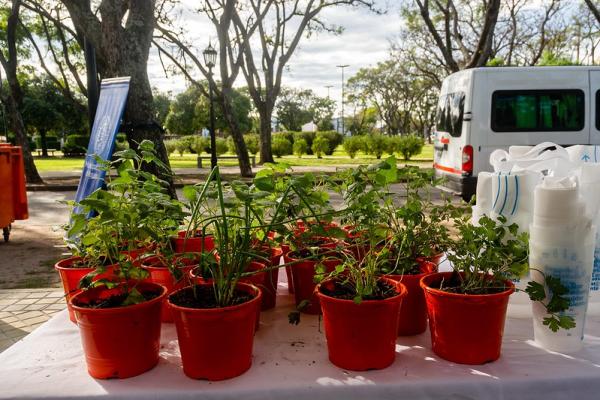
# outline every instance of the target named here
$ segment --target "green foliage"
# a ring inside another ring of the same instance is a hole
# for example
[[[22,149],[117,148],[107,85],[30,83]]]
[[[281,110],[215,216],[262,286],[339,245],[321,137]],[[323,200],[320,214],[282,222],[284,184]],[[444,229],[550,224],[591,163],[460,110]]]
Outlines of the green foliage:
[[[154,117],[159,125],[164,128],[165,127],[166,119],[170,109],[171,99],[170,92],[166,93],[158,91],[159,90],[153,87],[153,109]]]
[[[259,152],[260,147],[260,140],[258,134],[251,133],[244,135],[244,140],[246,144],[247,150],[248,148],[248,153],[254,155]],[[230,153],[236,154],[236,149],[233,137],[229,136],[227,139],[228,148]]]
[[[126,281],[130,279],[144,279],[148,274],[129,258],[128,253],[149,245],[156,245],[158,253],[167,251],[170,236],[177,232],[180,222],[185,216],[181,203],[170,198],[168,191],[168,183],[140,169],[143,163],[155,164],[159,169],[165,170],[168,168],[157,158],[152,141],[144,140],[139,145],[138,152],[129,149],[115,153],[116,161],[104,164],[106,169],[116,168],[117,178],[108,175],[107,189],[99,189],[77,204],[71,203],[78,211],[71,214],[71,223],[65,227],[68,231],[68,244],[76,255],[81,256],[85,264],[96,268],[82,282],[84,286],[94,286],[108,284],[105,280],[91,281],[96,276],[104,272],[107,265],[119,264],[114,271],[116,276]],[[125,283],[131,296],[124,299],[123,305],[131,304],[141,301],[135,297],[134,286]]]
[[[252,127],[252,121],[249,115],[252,108],[250,98],[241,91],[237,90],[233,90],[231,94],[231,103],[233,115],[242,134],[249,132]],[[210,102],[206,97],[201,96],[196,104],[194,111],[194,116],[196,124],[201,127],[210,127]],[[215,117],[215,128],[217,131],[230,132],[230,127],[219,102],[216,98],[214,105]]]
[[[467,216],[456,216],[454,221],[458,232],[451,244],[451,250],[448,254],[448,258],[453,263],[454,270],[461,273],[460,284],[456,289],[457,292],[474,294],[485,293],[491,289],[504,289],[506,279],[514,279],[522,276],[528,269],[528,255],[529,246],[527,233],[519,232],[516,224],[504,226],[506,219],[502,217],[497,221],[491,219],[486,216],[482,217],[477,225],[473,225]]]
[[[282,125],[287,131],[300,131],[303,125],[311,121],[313,116],[309,108],[313,94],[311,90],[300,90],[288,88],[282,88],[276,104],[275,111],[277,117],[278,123]]]
[[[164,123],[167,130],[170,134],[179,135],[190,135],[202,128],[201,124],[195,119],[195,113],[196,105],[202,96],[202,94],[198,88],[194,86],[190,86],[187,90],[176,95],[174,99],[171,101],[169,110]]]
[[[189,142],[183,139],[178,139],[175,143],[175,148],[176,150],[179,154],[182,157],[185,152],[189,151]]]
[[[344,137],[342,134],[336,131],[325,131],[316,133],[316,138],[323,138],[327,139],[328,144],[328,148],[323,152],[327,155],[332,155],[338,145],[342,144]]]
[[[210,153],[210,138],[208,137],[196,136],[192,145],[192,147],[195,153],[199,155],[203,153]]]
[[[322,158],[322,155],[327,153],[330,149],[330,145],[329,141],[326,137],[322,136],[317,136],[313,142],[311,147],[314,154],[317,155],[317,158]]]
[[[374,155],[379,160],[384,153],[393,154],[393,145],[389,137],[377,134],[370,135],[366,136],[364,140],[365,146],[365,151],[367,154]]]
[[[223,155],[223,154],[227,153],[228,149],[228,147],[227,140],[223,138],[216,138],[215,142],[216,148],[216,152],[217,156]]]
[[[564,295],[568,294],[568,289],[561,283],[560,279],[544,274],[536,270],[543,277],[544,285],[533,280],[529,282],[525,290],[528,294],[531,300],[540,302],[545,305],[548,315],[543,320],[543,324],[547,326],[551,331],[556,332],[561,328],[566,329],[570,329],[576,326],[573,317],[561,314],[563,311],[568,310],[570,303],[569,299]],[[545,285],[551,296],[549,301],[545,302],[547,297]]]
[[[317,134],[316,132],[307,131],[304,131],[300,132],[293,132],[293,142],[291,143],[295,143],[297,140],[302,139],[306,141],[307,146],[307,150],[306,154],[312,155],[312,144]]]
[[[285,131],[281,131],[283,132],[276,132],[272,134],[272,139],[278,138],[282,138],[290,142],[291,143],[293,143],[295,139],[295,136],[297,132]]]
[[[168,139],[170,140],[165,140],[164,143],[167,153],[169,156],[174,152],[177,150],[177,144],[178,140],[176,139]]]
[[[45,141],[46,139],[46,143],[47,149],[60,149],[60,143],[59,139],[55,136],[46,136]],[[42,137],[40,136],[34,136],[33,139],[37,148],[42,148]]]
[[[295,141],[293,145],[293,153],[299,158],[301,158],[303,154],[306,154],[308,149],[308,145],[305,139],[300,138],[296,140]]]
[[[419,154],[422,150],[425,143],[423,139],[414,135],[409,135],[407,136],[401,136],[393,138],[393,145],[395,151],[401,154],[404,160],[407,161],[411,159],[415,155]]]
[[[249,153],[253,155],[257,154],[259,152],[260,148],[260,139],[258,134],[252,133],[253,134],[248,134],[244,135],[245,142]],[[231,153],[235,153],[235,148],[233,152]]]
[[[362,136],[349,136],[344,139],[343,143],[343,147],[348,156],[352,159],[354,159],[358,152],[364,150],[365,146],[364,139]]]
[[[542,53],[542,56],[539,61],[537,65],[542,66],[567,66],[580,65],[580,64],[570,59],[557,54],[547,50]]]
[[[273,138],[271,146],[273,154],[277,157],[281,157],[285,155],[288,155],[292,153],[292,146],[291,142],[283,137],[279,136]]]
[[[62,151],[65,156],[78,156],[86,154],[90,138],[84,135],[68,135],[63,146]]]

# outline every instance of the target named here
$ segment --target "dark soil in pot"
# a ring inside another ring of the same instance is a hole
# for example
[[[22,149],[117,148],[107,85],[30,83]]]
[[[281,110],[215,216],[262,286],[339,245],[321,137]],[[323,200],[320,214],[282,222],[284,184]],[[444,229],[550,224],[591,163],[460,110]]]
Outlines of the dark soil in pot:
[[[174,304],[183,307],[199,309],[203,309],[220,308],[216,301],[213,288],[211,286],[201,285],[197,285],[194,287],[189,287],[179,291],[170,296],[169,301]],[[254,298],[246,292],[238,289],[236,289],[234,293],[234,301],[232,305],[242,304]]]
[[[352,286],[341,281],[337,280],[328,284],[320,285],[320,292],[328,296],[340,299],[348,300],[352,300],[356,297],[356,293]],[[378,281],[375,289],[375,293],[364,297],[363,300],[381,300],[392,297],[397,295],[397,285],[393,285],[387,281],[381,280]]]
[[[481,295],[502,293],[509,289],[503,280],[497,280],[487,276],[481,278],[481,281],[486,283],[485,287],[465,288],[461,286],[463,279],[458,272],[454,271],[448,279],[442,279],[438,282],[433,282],[430,287],[450,293],[474,295]]]

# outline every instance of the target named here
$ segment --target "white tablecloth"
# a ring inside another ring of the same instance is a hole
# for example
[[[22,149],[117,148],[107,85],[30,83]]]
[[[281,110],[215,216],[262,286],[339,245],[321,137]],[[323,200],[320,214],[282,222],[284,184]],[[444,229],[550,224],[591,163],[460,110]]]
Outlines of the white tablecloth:
[[[532,320],[508,318],[506,325],[502,357],[496,362],[480,366],[457,365],[443,360],[431,352],[429,333],[397,340],[397,355],[395,363],[385,370],[356,373],[339,369],[328,362],[325,336],[319,329],[319,317],[303,315],[300,326],[290,326],[287,321],[287,313],[291,310],[292,300],[281,287],[277,309],[262,313],[260,330],[256,334],[252,368],[242,376],[222,382],[197,381],[187,378],[182,372],[174,325],[163,324],[160,362],[154,369],[137,377],[121,380],[95,380],[87,374],[77,327],[69,321],[65,310],[0,355],[0,399],[86,399],[92,397],[106,397],[124,399],[227,399],[244,400],[289,399],[510,399],[596,399],[600,399],[600,318],[588,319],[584,350],[569,356],[545,351],[536,347],[532,341]]]

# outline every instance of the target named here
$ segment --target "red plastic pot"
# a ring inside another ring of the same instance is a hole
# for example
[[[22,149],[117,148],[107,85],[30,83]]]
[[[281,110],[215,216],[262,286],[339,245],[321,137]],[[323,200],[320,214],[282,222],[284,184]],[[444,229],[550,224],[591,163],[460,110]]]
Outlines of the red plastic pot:
[[[266,310],[274,308],[276,304],[276,300],[279,270],[277,267],[279,266],[281,257],[283,253],[282,248],[272,247],[267,249],[270,253],[270,259],[267,267],[274,268],[267,272],[266,273],[261,287],[262,295],[261,310]]]
[[[80,332],[84,352],[89,373],[92,377],[100,379],[117,378],[126,378],[138,375],[153,368],[158,362],[160,341],[161,317],[161,304],[166,294],[166,289],[154,283],[146,282],[138,282],[136,288],[142,293],[153,291],[161,294],[157,297],[139,304],[112,308],[89,308],[81,306],[95,299],[102,298],[107,298],[119,292],[121,287],[110,289],[99,287],[80,292],[71,299],[71,304],[75,313]]]
[[[389,279],[381,278],[397,287],[397,295],[383,300],[364,300],[358,305],[352,300],[346,300],[328,296],[319,290],[326,285],[332,285],[331,281],[324,282],[317,286],[315,291],[319,296],[323,313],[323,320],[327,343],[329,358],[332,363],[340,368],[358,371],[385,368],[392,364],[395,358],[395,348],[397,335],[399,311],[403,299],[406,295],[406,289],[403,284]]]
[[[175,253],[198,252],[211,252],[214,248],[214,237],[210,235],[201,236],[201,235],[190,237],[185,237],[187,231],[179,231],[177,237],[172,237],[171,239]]]
[[[159,284],[163,286],[167,289],[167,295],[178,289],[182,288],[189,285],[189,272],[198,264],[197,260],[189,258],[180,258],[178,262],[182,264],[179,268],[182,274],[181,278],[177,281],[168,267],[158,256],[153,256],[142,260],[142,267],[149,272],[151,282]],[[162,303],[161,322],[173,322],[171,311],[165,298]]]
[[[293,283],[291,266],[285,266],[286,278],[287,276],[288,291],[290,294],[294,294],[294,290]],[[290,247],[288,244],[282,243],[281,246],[282,252],[285,260],[285,255],[291,251]]]
[[[256,330],[258,330],[260,325],[260,312],[262,308],[262,300],[264,297],[264,292],[267,278],[268,274],[262,270],[266,269],[266,265],[262,263],[255,261],[251,261],[249,266],[245,269],[249,272],[263,271],[250,276],[244,277],[239,280],[240,282],[250,284],[256,286],[260,290],[261,294],[260,306],[257,312],[256,326]]]
[[[340,242],[336,239],[325,237],[315,237],[315,239],[320,239],[324,241],[318,247],[325,249],[334,249],[340,246]],[[290,294],[295,294],[295,290],[294,283],[292,275],[292,269],[290,265],[285,267],[287,278],[288,286],[288,290]],[[286,254],[292,251],[290,245],[285,243],[281,245],[283,253],[285,259]],[[299,234],[305,230],[298,230]]]
[[[514,285],[509,281],[504,282],[508,290],[494,294],[470,295],[451,293],[436,289],[431,286],[438,287],[442,279],[450,279],[452,272],[430,274],[422,278],[420,284],[424,291],[427,306],[433,351],[439,356],[450,361],[463,364],[482,364],[497,360],[500,355],[506,313],[509,297],[514,291]]]
[[[398,326],[398,336],[408,336],[420,334],[426,331],[427,323],[427,309],[423,290],[420,285],[420,280],[427,275],[437,271],[437,265],[426,261],[421,261],[421,269],[422,273],[414,275],[402,275],[390,274],[385,276],[395,281],[400,282],[406,287],[407,291],[406,297],[403,299]]]
[[[290,265],[294,289],[295,303],[298,307],[303,300],[308,300],[310,304],[300,311],[309,314],[317,315],[321,313],[319,298],[315,292],[316,283],[314,282],[315,272],[315,266],[320,263],[324,265],[327,272],[333,271],[336,267],[342,263],[342,258],[335,258],[335,252],[331,252],[331,256],[321,261],[315,260],[303,260],[295,257],[294,252],[290,252],[284,255],[285,263],[294,263]]]
[[[423,256],[417,257],[417,262],[426,261],[426,262],[430,262],[436,265],[437,267],[440,263],[442,258],[445,254],[443,251],[432,256]]]
[[[252,363],[253,338],[255,330],[256,318],[260,309],[261,292],[254,286],[239,282],[237,288],[254,296],[253,300],[237,305],[223,308],[205,309],[197,309],[179,306],[171,302],[173,294],[169,298],[169,304],[172,310],[176,326],[184,373],[188,376],[195,379],[207,379],[213,381],[228,379],[240,375],[249,369]],[[209,283],[204,283],[200,285],[212,285]]]
[[[70,320],[76,324],[75,316],[69,300],[79,292],[79,283],[82,278],[95,270],[95,268],[87,267],[74,267],[73,265],[82,261],[82,257],[72,257],[58,261],[55,265],[55,268],[58,272],[62,282]],[[112,265],[106,267],[106,272],[95,277],[94,280],[110,278],[114,277],[113,272],[114,266]]]

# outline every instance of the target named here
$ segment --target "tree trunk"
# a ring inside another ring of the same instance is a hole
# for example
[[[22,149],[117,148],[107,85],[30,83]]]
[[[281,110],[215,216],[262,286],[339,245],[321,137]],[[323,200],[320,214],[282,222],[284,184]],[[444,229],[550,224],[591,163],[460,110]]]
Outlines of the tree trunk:
[[[7,106],[11,129],[15,135],[17,145],[21,146],[24,164],[26,179],[28,183],[33,183],[40,184],[44,183],[38,172],[34,162],[22,118],[16,102],[13,96],[7,95],[5,101]]]
[[[232,105],[231,95],[232,93],[232,89],[227,87],[222,87],[222,94],[220,100],[221,105],[224,117],[227,121],[235,146],[236,151],[239,161],[240,173],[242,177],[252,177],[253,175],[252,169],[249,158],[247,147],[244,140],[243,135],[239,127]]]
[[[73,0],[62,0],[68,9],[72,20],[76,28],[83,32],[95,49],[99,72],[102,78],[129,76],[131,80],[123,127],[127,134],[131,149],[137,149],[139,142],[146,139],[154,142],[158,158],[170,168],[169,159],[162,138],[162,128],[155,122],[152,110],[153,98],[147,74],[148,57],[155,23],[155,0],[133,1],[129,2],[115,1],[102,1],[99,7],[100,19],[90,10],[89,3]],[[144,164],[142,168],[169,183],[171,196],[176,197],[171,173],[160,169],[152,165]]]
[[[15,135],[17,145],[21,146],[23,155],[25,174],[28,182],[33,183],[44,183],[41,178],[34,163],[25,128],[21,113],[23,95],[20,84],[17,78],[17,67],[18,59],[16,43],[16,32],[19,19],[19,15],[21,4],[21,0],[13,0],[11,10],[7,20],[5,34],[6,54],[4,48],[0,49],[0,64],[6,73],[6,77],[9,87],[9,93],[3,96],[1,100],[6,105],[10,121],[10,125],[11,129]]]
[[[154,119],[154,115],[152,109],[153,97],[151,88],[146,71],[146,64],[141,64],[134,61],[130,63],[124,63],[124,69],[115,73],[114,76],[131,76],[131,80],[127,103],[124,116],[124,129],[127,135],[130,148],[137,150],[139,143],[144,140],[149,140],[153,142],[155,146],[155,150],[159,159],[170,168],[170,164],[167,152],[162,137],[163,130],[160,126]],[[172,174],[159,168],[155,165],[149,164],[143,164],[142,169],[159,177],[169,183],[169,192],[172,197],[176,199],[176,193],[173,184],[173,179]],[[130,59],[134,60],[130,55]]]
[[[263,109],[259,109],[260,121],[260,163],[272,163],[274,162],[271,145],[272,139],[272,128],[271,123],[272,111],[270,112],[266,109],[269,108],[265,105]]]

